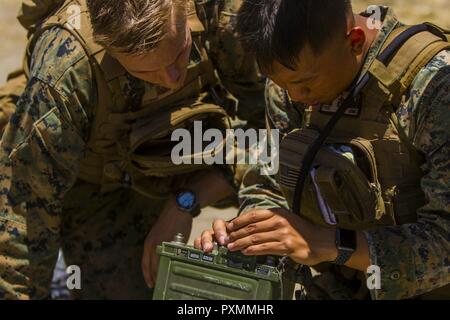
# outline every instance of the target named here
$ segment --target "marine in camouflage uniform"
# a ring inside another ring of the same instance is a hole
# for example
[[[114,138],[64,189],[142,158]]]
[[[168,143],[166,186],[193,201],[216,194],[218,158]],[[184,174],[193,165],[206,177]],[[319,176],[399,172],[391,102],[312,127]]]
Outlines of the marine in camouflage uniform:
[[[150,299],[153,292],[146,286],[141,270],[141,262],[144,240],[165,204],[167,199],[149,198],[126,187],[117,188],[109,192],[103,192],[99,186],[78,178],[79,163],[84,156],[98,101],[95,78],[91,63],[82,45],[74,35],[61,27],[56,26],[47,30],[35,41],[29,62],[29,79],[5,130],[0,148],[0,299],[41,299],[49,297],[50,283],[59,248],[62,247],[67,265],[80,265],[82,290],[73,292],[77,298],[114,299]],[[255,62],[243,52],[233,30],[233,22],[240,0],[221,1],[217,16],[210,16],[208,28],[210,35],[210,55],[222,81],[240,101],[237,120],[249,120],[247,126],[259,126],[257,120],[263,118],[264,106],[264,80],[257,71]],[[121,85],[122,100],[131,101],[136,98],[136,91],[150,85],[127,74],[126,81]],[[230,169],[221,169],[231,182],[235,182]]]
[[[379,227],[365,232],[369,247],[371,264],[381,267],[381,289],[370,291],[372,299],[405,299],[419,296],[431,292],[430,297],[437,298],[448,297],[448,285],[450,281],[450,148],[449,140],[450,108],[450,50],[444,50],[438,54],[418,73],[404,99],[397,110],[397,116],[409,140],[420,153],[424,155],[426,160],[422,167],[424,173],[420,183],[427,203],[417,211],[417,222],[389,227]],[[308,289],[311,298],[336,299],[367,298],[366,280],[350,268],[331,266],[325,272],[313,272],[313,278]],[[241,213],[253,209],[271,209],[280,208],[289,209],[289,205],[281,192],[278,176],[259,176],[260,168],[255,166],[246,174],[240,193]],[[286,135],[294,129],[301,128],[309,114],[307,106],[290,103],[289,98],[281,88],[269,81],[267,88],[267,110],[266,115],[271,128],[280,130],[281,135]],[[370,48],[360,75],[362,77],[379,53],[382,45],[393,30],[401,26],[392,9],[381,7],[385,15],[380,33]],[[344,94],[330,105],[322,105],[317,107],[327,111],[335,109],[348,93]],[[361,281],[363,290],[358,293],[355,289],[355,277]]]

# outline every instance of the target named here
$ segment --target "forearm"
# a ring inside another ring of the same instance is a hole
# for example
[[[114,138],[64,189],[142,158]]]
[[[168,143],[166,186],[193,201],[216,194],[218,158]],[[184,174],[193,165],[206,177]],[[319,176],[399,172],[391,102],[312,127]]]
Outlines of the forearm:
[[[346,265],[348,267],[365,273],[370,265],[370,261],[369,250],[367,240],[363,232],[357,232],[357,245],[356,250],[352,256],[349,260]]]
[[[243,180],[242,186],[239,192],[240,214],[253,209],[263,209],[267,210],[272,209],[284,209],[288,210],[288,205],[285,198],[281,192],[274,176],[265,176],[260,174],[261,166],[252,166],[246,174]]]
[[[60,244],[60,217],[61,207],[60,202],[55,199],[44,198],[36,196],[28,182],[29,179],[24,179],[18,175],[4,148],[0,145],[0,231],[0,268],[0,295],[4,299],[46,299],[50,295],[48,284],[52,275]]]
[[[313,238],[313,243],[315,243],[315,251],[317,251],[321,262],[328,262],[332,263],[337,259],[338,251],[335,241],[335,237],[336,229],[329,229],[317,228],[314,233],[317,236]],[[356,235],[357,236],[356,249],[354,253],[346,263],[345,266],[365,273],[370,265],[370,255],[367,240],[363,232],[357,232]]]

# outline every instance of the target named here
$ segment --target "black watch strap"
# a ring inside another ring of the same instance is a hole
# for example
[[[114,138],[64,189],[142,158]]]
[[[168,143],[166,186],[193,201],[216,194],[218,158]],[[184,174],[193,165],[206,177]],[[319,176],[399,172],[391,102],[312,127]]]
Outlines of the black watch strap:
[[[339,250],[338,248],[338,254],[336,259],[334,262],[334,264],[343,266],[344,265],[346,264],[353,254],[355,252],[353,251]]]
[[[199,216],[201,212],[201,207],[199,203],[197,202],[196,204],[189,212],[193,218],[195,218]]]
[[[352,230],[346,230],[337,228],[336,231],[336,245],[338,254],[333,264],[340,265],[345,265],[352,256],[356,249],[356,232]]]

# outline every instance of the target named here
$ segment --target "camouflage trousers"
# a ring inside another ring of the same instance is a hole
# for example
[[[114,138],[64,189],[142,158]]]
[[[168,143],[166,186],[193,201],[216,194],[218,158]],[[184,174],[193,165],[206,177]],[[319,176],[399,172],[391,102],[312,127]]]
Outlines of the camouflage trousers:
[[[152,200],[129,189],[122,189],[106,194],[100,193],[99,187],[79,180],[65,197],[61,216],[29,217],[14,213],[9,216],[0,216],[0,299],[20,299],[25,298],[44,299],[49,297],[51,280],[60,247],[62,247],[67,265],[77,265],[81,272],[81,289],[70,291],[75,299],[151,299],[153,291],[146,286],[141,269],[141,262],[144,240],[165,204],[165,200]],[[60,233],[55,234],[47,227],[55,223],[60,224]]]

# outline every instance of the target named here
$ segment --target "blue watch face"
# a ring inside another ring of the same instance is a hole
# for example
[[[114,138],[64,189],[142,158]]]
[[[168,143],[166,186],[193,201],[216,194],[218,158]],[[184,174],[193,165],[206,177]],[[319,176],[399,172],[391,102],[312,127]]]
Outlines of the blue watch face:
[[[195,195],[191,192],[185,191],[187,192],[180,192],[182,193],[178,194],[177,199],[176,199],[179,206],[184,209],[189,210],[194,206],[195,202]]]

